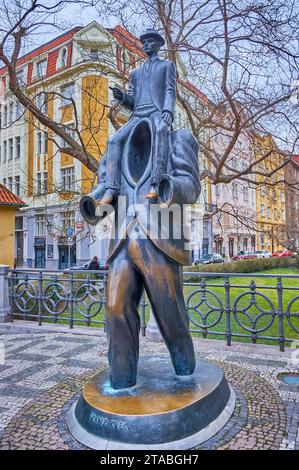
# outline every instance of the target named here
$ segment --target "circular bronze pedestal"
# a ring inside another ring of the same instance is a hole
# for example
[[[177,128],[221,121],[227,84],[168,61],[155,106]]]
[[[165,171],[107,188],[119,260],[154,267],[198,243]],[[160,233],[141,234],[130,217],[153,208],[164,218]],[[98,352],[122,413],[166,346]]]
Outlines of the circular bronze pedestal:
[[[169,358],[155,358],[141,359],[138,370],[138,382],[136,386],[128,389],[116,390],[111,388],[109,378],[109,369],[103,370],[84,386],[81,397],[70,411],[67,419],[69,428],[75,438],[90,448],[99,449],[189,449],[208,439],[219,431],[227,422],[233,411],[235,400],[235,394],[225,379],[222,369],[215,365],[206,361],[198,361],[194,373],[190,376],[179,377],[175,375]]]

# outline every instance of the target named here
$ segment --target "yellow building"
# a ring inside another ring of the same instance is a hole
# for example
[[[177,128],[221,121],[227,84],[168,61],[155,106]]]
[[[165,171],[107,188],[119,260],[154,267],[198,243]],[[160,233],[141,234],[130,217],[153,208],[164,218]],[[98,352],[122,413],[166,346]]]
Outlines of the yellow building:
[[[12,269],[14,266],[14,253],[15,249],[14,245],[15,241],[14,239],[15,231],[15,215],[17,209],[26,205],[19,197],[10,192],[7,188],[0,184],[0,224],[1,228],[0,233],[0,264],[9,265]]]
[[[257,250],[268,250],[272,252],[283,249],[286,238],[286,220],[285,197],[284,172],[283,163],[284,159],[283,155],[279,152],[272,136],[268,135],[266,136],[255,136],[254,145],[254,157],[256,161],[261,160],[255,167],[256,171],[268,176],[257,175],[256,178],[257,183],[256,192],[257,242]],[[262,159],[263,155],[267,157]]]
[[[97,178],[83,163],[65,153],[66,143],[50,129],[43,125],[30,113],[23,111],[8,87],[7,71],[4,66],[0,71],[1,86],[0,91],[0,103],[4,124],[0,132],[2,156],[0,160],[0,179],[8,189],[14,191],[26,201],[28,209],[17,214],[16,249],[18,256],[17,264],[28,267],[43,268],[65,268],[73,264],[82,264],[87,261],[94,255],[101,256],[101,247],[95,245],[95,237],[84,225],[77,206],[82,193],[89,193]],[[84,28],[80,27],[71,30],[43,45],[18,60],[17,68],[18,78],[26,93],[40,110],[75,139],[89,153],[100,161],[105,149],[109,135],[115,131],[108,118],[108,114],[113,98],[108,86],[123,85],[121,79],[123,75],[119,69],[125,62],[118,56],[122,50],[115,37],[114,33],[101,27],[97,22],[93,22]],[[128,56],[131,68],[139,56],[133,53]]]

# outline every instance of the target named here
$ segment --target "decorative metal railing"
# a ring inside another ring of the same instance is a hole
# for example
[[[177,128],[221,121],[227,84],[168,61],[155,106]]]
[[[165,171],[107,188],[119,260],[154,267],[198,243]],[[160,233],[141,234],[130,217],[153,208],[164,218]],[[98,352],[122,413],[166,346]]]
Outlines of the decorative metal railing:
[[[9,284],[9,293],[11,310],[10,315],[11,319],[37,320],[40,326],[43,322],[66,323],[73,329],[73,325],[102,326],[106,332],[106,313],[107,271],[88,271],[84,270],[68,271],[40,270],[12,270],[7,277]],[[143,335],[145,335],[145,296],[143,295],[140,303],[141,329]]]
[[[190,330],[193,334],[213,338],[225,337],[228,346],[236,338],[254,343],[259,341],[279,344],[281,352],[286,344],[299,339],[299,275],[203,273],[184,272],[184,293],[190,321]],[[11,320],[18,319],[37,320],[40,325],[44,322],[67,323],[72,329],[74,325],[101,326],[106,330],[107,271],[83,271],[13,270],[8,273]],[[142,334],[145,335],[146,325],[149,318],[149,302],[144,294],[140,305],[141,327]]]
[[[205,213],[208,214],[212,214],[217,212],[217,204],[209,203],[205,203]]]

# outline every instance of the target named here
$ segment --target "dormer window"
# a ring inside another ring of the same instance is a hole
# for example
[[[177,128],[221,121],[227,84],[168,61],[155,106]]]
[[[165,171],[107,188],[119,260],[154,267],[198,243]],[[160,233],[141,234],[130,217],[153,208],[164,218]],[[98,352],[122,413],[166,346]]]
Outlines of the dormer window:
[[[36,65],[35,74],[35,78],[41,78],[46,76],[47,63],[47,59],[43,59],[43,60],[37,62]]]
[[[65,47],[64,47],[60,50],[58,58],[58,63],[57,68],[61,68],[66,66],[67,65],[68,55],[68,49]]]
[[[90,52],[90,56],[91,60],[98,60],[98,49],[91,49]]]

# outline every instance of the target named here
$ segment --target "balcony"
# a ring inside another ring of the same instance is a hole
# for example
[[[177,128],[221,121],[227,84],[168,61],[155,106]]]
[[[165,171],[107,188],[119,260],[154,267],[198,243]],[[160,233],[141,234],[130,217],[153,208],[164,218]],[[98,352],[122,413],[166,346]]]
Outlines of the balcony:
[[[208,215],[215,214],[217,211],[217,205],[215,204],[209,203],[205,203],[205,214],[203,215]]]

